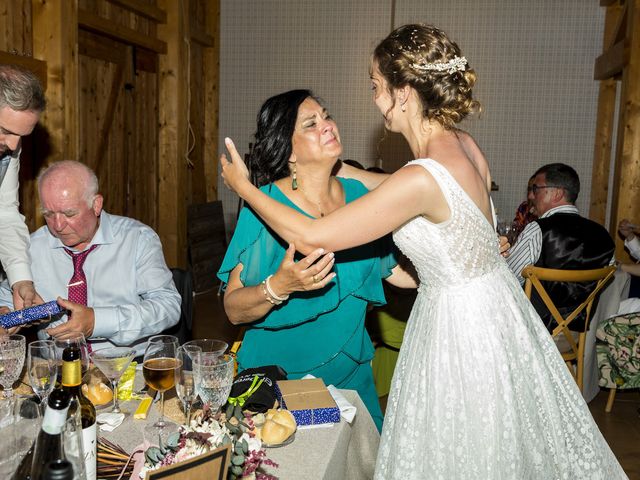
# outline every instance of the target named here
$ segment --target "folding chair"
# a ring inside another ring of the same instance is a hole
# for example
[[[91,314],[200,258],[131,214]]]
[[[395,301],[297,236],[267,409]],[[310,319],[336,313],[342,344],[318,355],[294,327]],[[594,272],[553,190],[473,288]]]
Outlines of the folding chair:
[[[594,301],[599,293],[616,271],[616,267],[612,266],[589,270],[566,270],[550,269],[529,265],[523,269],[522,275],[525,279],[525,293],[530,300],[534,288],[558,325],[550,332],[581,392],[583,385],[584,353],[586,334]],[[584,301],[567,314],[563,316],[549,295],[542,282],[559,282],[578,283],[597,282]],[[578,332],[572,333],[570,328],[571,324],[584,310],[585,316],[584,326]]]

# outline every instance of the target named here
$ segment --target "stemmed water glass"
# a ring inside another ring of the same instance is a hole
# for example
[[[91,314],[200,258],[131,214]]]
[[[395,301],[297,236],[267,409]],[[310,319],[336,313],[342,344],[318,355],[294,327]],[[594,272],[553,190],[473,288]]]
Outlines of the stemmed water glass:
[[[54,388],[58,369],[54,341],[50,340],[38,340],[28,344],[27,366],[32,389],[40,399],[43,410],[48,396]]]
[[[113,390],[113,402],[112,413],[120,413],[118,394],[118,383],[123,373],[127,369],[135,355],[135,349],[128,347],[107,347],[96,350],[91,353],[91,359],[93,362],[111,382]]]
[[[145,350],[143,364],[143,375],[147,385],[160,393],[160,418],[152,425],[145,427],[145,434],[146,438],[151,439],[162,437],[166,437],[177,430],[177,424],[165,420],[164,415],[164,392],[175,386],[175,371],[180,365],[177,356],[177,352],[179,344],[176,337],[168,335],[156,335],[149,339]]]
[[[192,345],[184,345],[178,348],[176,357],[181,365],[175,371],[175,381],[176,391],[184,409],[186,420],[186,425],[190,425],[191,412],[193,403],[197,397],[194,384],[193,369],[193,363],[192,359],[195,354],[201,351],[199,347]]]
[[[20,377],[24,365],[25,355],[25,345],[26,341],[23,335],[16,334],[0,336],[0,385],[2,385],[4,390],[4,398],[11,398],[13,395],[13,385]]]
[[[228,347],[227,343],[221,340],[213,339],[196,339],[184,343],[183,346],[188,349],[190,348],[197,347],[198,350],[202,352],[216,354],[219,356],[223,354]]]
[[[227,401],[233,383],[234,365],[234,358],[230,355],[219,355],[209,352],[198,352],[193,359],[194,371],[194,381],[196,386],[196,390],[202,401],[206,404],[215,412]]]

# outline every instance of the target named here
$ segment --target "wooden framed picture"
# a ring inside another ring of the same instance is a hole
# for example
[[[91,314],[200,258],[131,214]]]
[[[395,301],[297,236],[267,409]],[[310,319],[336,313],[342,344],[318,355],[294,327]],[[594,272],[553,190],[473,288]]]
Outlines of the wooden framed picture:
[[[231,445],[228,445],[182,462],[155,470],[147,472],[146,480],[226,480],[231,454]]]

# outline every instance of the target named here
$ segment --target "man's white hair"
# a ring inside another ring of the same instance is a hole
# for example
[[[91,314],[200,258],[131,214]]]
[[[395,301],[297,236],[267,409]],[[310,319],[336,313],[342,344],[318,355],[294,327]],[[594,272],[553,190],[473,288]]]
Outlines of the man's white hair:
[[[84,177],[83,182],[83,196],[89,207],[92,207],[94,199],[99,190],[99,184],[98,179],[94,171],[86,165],[80,162],[72,160],[64,160],[62,161],[55,162],[41,170],[37,178],[37,183],[38,191],[40,194],[42,183],[52,174],[61,170],[71,170],[80,171]]]

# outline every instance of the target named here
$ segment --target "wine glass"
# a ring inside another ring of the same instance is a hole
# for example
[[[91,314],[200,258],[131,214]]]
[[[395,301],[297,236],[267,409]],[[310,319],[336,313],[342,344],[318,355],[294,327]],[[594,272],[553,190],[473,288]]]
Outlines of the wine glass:
[[[56,357],[58,365],[62,365],[62,357],[64,349],[71,346],[79,348],[81,356],[81,361],[82,377],[83,379],[89,370],[90,362],[89,350],[83,333],[79,331],[73,331],[54,337],[54,341],[56,352]],[[61,382],[62,369],[58,368],[58,382]]]
[[[193,360],[194,370],[194,379],[197,393],[205,404],[209,405],[212,411],[217,411],[227,400],[233,383],[234,365],[234,358],[230,355],[219,355],[209,352],[198,352]]]
[[[176,337],[168,335],[156,335],[149,339],[145,350],[143,362],[143,375],[147,385],[160,393],[160,415],[158,420],[152,425],[145,427],[145,434],[146,438],[153,439],[169,435],[177,430],[177,425],[172,422],[166,421],[164,417],[164,392],[175,386],[175,370],[180,366],[177,357],[177,352],[179,344]]]
[[[32,446],[41,426],[41,416],[40,405],[32,395],[15,395],[9,399],[0,400],[0,452],[0,478],[11,478],[19,464]]]
[[[56,358],[55,345],[54,341],[50,340],[38,340],[28,344],[27,364],[31,387],[36,394],[40,399],[43,410],[46,403],[46,399],[53,389],[55,385],[58,367]]]
[[[111,413],[120,413],[118,394],[118,383],[123,373],[128,367],[135,355],[135,349],[128,347],[107,347],[96,350],[91,353],[91,359],[94,363],[110,381],[112,385],[114,402]]]
[[[186,425],[190,424],[192,406],[197,396],[194,386],[193,367],[193,363],[192,359],[195,354],[201,351],[199,346],[192,345],[184,345],[178,348],[176,357],[181,365],[175,371],[175,381],[176,391],[184,409],[186,420]]]
[[[0,385],[2,385],[4,390],[4,398],[12,398],[13,392],[12,386],[20,377],[24,365],[25,355],[25,345],[26,341],[24,336],[17,334],[0,336]]]
[[[498,220],[496,230],[499,236],[503,236],[508,239],[509,243],[513,243],[513,237],[515,230],[513,222],[502,220]]]

